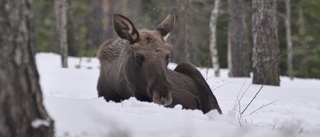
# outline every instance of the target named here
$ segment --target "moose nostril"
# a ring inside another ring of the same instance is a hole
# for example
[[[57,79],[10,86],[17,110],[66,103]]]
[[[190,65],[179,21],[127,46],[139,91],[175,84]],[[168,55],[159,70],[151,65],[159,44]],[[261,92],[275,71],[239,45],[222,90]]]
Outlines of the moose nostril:
[[[166,99],[167,98],[163,97],[161,99],[161,104],[164,105],[166,104]]]
[[[161,100],[161,104],[165,106],[167,106],[171,104],[172,100],[170,97],[162,97]]]
[[[167,96],[163,97],[164,96],[160,97],[158,94],[154,94],[153,97],[153,102],[158,104],[161,105],[167,106],[171,104],[172,100],[171,96]]]

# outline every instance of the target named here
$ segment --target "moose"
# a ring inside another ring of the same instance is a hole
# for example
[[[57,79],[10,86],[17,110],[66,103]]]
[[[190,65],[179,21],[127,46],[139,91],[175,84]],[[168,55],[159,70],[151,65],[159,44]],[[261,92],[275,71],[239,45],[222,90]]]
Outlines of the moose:
[[[185,62],[179,63],[175,69],[173,70],[167,68],[169,62],[172,45],[166,43],[167,38],[173,30],[175,22],[175,15],[171,12],[157,27],[155,30],[149,30],[143,29],[138,31],[130,20],[125,16],[118,14],[113,14],[113,21],[114,29],[119,37],[118,39],[106,41],[100,47],[97,54],[100,64],[100,74],[98,80],[97,88],[99,97],[103,97],[107,101],[111,101],[120,102],[131,97],[134,97],[141,101],[153,102],[168,107],[173,107],[179,103],[184,109],[198,109],[205,113],[209,112],[211,110],[217,110],[219,114],[223,114],[216,99],[207,83],[199,71],[192,65]]]

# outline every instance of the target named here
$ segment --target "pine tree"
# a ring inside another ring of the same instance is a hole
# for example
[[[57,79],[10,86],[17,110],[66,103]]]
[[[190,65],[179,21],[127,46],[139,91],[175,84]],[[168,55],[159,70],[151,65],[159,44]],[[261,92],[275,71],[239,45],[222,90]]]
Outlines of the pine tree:
[[[35,44],[33,34],[33,26],[31,21],[32,13],[30,6],[32,5],[32,1],[10,0],[0,0],[0,77],[0,137],[53,137],[53,121],[47,113],[42,103],[42,94],[39,82],[39,75],[37,71],[34,56],[34,46]]]
[[[252,13],[253,31],[253,44],[254,44],[252,60],[253,60],[253,84],[258,84],[275,85],[280,86],[280,80],[279,76],[280,70],[278,65],[279,63],[278,54],[279,56],[279,44],[278,40],[277,27],[278,23],[276,11],[277,7],[277,0],[253,0],[252,5],[253,15]]]
[[[228,60],[229,76],[232,77],[249,77],[250,75],[250,62],[248,53],[247,48],[248,44],[247,31],[247,27],[245,19],[245,4],[243,0],[228,0],[229,15],[228,34]]]

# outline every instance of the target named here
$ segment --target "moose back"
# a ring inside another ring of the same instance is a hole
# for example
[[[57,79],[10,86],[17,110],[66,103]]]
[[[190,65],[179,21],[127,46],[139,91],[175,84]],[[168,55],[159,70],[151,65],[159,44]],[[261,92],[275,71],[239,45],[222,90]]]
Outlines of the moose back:
[[[113,17],[114,28],[117,34],[121,38],[111,41],[107,41],[100,46],[98,53],[98,58],[100,62],[100,73],[97,88],[99,97],[104,97],[106,101],[111,101],[119,102],[129,98],[134,97],[141,101],[145,101],[152,102],[169,107],[173,107],[178,104],[180,104],[187,109],[198,109],[205,113],[215,109],[221,114],[222,113],[217,101],[210,88],[201,74],[197,69],[190,64],[185,62],[179,63],[177,67],[173,70],[168,69],[167,66],[169,62],[170,53],[172,46],[165,41],[173,30],[175,22],[175,15],[171,12],[158,26],[155,30],[142,30],[138,31],[129,19],[119,14],[114,14]]]

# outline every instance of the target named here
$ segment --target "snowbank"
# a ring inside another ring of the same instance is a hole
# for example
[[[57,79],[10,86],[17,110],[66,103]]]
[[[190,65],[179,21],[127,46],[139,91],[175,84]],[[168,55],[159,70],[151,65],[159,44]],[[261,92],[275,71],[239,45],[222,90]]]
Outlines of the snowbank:
[[[60,67],[60,59],[58,55],[51,53],[40,53],[36,55],[37,65],[40,76],[40,81],[44,95],[44,103],[47,110],[55,122],[55,136],[60,137],[162,137],[264,137],[320,137],[320,80],[310,79],[295,79],[291,81],[286,77],[281,77],[281,87],[268,86],[264,86],[261,92],[248,109],[241,116],[241,112],[259,89],[261,85],[251,85],[251,78],[227,78],[227,70],[221,70],[221,78],[214,78],[212,69],[199,68],[202,73],[211,87],[217,99],[224,114],[220,115],[214,111],[204,114],[198,110],[183,110],[179,105],[172,109],[163,107],[156,104],[137,101],[134,97],[121,103],[107,102],[101,98],[97,98],[96,85],[99,73],[99,64],[96,58],[82,58],[80,68],[79,68],[79,58],[69,57],[69,69],[64,69]],[[174,68],[176,64],[170,64],[169,68]],[[42,123],[37,122],[35,126]]]

